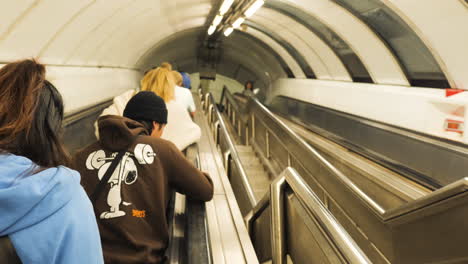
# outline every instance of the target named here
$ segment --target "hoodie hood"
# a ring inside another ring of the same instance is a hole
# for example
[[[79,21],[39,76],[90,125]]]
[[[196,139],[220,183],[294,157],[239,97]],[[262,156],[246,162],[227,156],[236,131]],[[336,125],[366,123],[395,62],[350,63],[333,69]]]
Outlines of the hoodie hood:
[[[148,132],[141,123],[135,121],[121,116],[108,115],[103,117],[99,118],[98,122],[99,132],[100,136],[99,141],[102,147],[111,151],[119,151],[128,148],[134,141],[136,136],[141,135],[148,135]]]
[[[33,174],[39,167],[27,158],[10,154],[0,154],[0,236],[9,235],[40,222],[54,214],[67,204],[81,187],[79,174],[76,172],[64,167],[50,168]]]

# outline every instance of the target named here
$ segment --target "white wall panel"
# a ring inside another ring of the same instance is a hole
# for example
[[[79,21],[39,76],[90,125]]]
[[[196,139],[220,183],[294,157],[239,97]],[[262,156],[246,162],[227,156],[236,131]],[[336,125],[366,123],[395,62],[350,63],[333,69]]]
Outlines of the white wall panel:
[[[0,40],[5,37],[9,29],[13,29],[16,21],[26,14],[38,1],[36,0],[18,0],[14,1],[4,1],[1,3],[0,14]]]
[[[446,119],[466,120],[467,116],[465,110],[468,106],[468,93],[462,93],[446,98],[444,90],[440,89],[421,88],[401,86],[396,86],[328,81],[308,80],[281,79],[275,82],[273,91],[269,98],[269,101],[277,95],[281,95],[323,106],[386,123],[436,136],[468,142],[468,136],[463,139],[461,135],[445,131],[444,124]]]
[[[398,14],[422,39],[438,60],[442,69],[448,73],[447,77],[452,84],[456,87],[468,90],[468,64],[465,62],[468,57],[468,7],[458,0],[450,0],[446,1],[434,0],[426,0],[423,2],[416,0],[385,0],[384,2]]]
[[[277,54],[283,58],[285,62],[291,70],[296,78],[306,78],[305,74],[304,73],[301,68],[292,56],[280,45],[267,35],[259,31],[252,28],[248,28],[247,33],[262,41],[274,50]]]
[[[285,40],[294,46],[299,45],[298,47],[303,47],[302,42],[310,49],[297,48],[302,55],[305,56],[308,62],[313,62],[317,60],[317,58],[321,61],[327,72],[327,79],[351,81],[351,77],[341,61],[331,49],[317,36],[311,31],[304,26],[298,23],[289,17],[282,14],[271,9],[262,9],[251,19],[255,21],[258,17],[263,17],[264,19],[262,23],[268,22],[263,26],[270,27],[275,26],[275,33],[285,36]],[[294,40],[301,40],[300,44]],[[291,37],[292,35],[296,37]]]
[[[130,2],[129,5],[117,10],[111,17],[109,17],[104,21],[83,40],[74,52],[70,54],[66,60],[66,63],[80,65],[82,64],[97,65],[96,52],[108,41],[112,41],[112,36],[124,28],[140,15],[146,12],[156,1],[142,0],[136,0],[140,3],[135,5],[136,1]],[[122,53],[128,52],[129,48]],[[117,57],[123,54],[116,54]]]
[[[108,52],[102,52],[100,58],[100,63],[108,62],[112,65],[134,63],[141,52],[145,52],[160,41],[178,32],[193,28],[199,27],[205,24],[208,13],[210,9],[210,5],[199,5],[192,8],[188,7],[182,8],[177,12],[186,18],[173,22],[169,22],[166,17],[158,13],[152,13],[133,23],[115,37],[113,41],[108,43],[103,50]],[[114,55],[129,47],[134,47],[121,57],[121,61]]]
[[[28,57],[37,56],[42,47],[46,45],[50,39],[54,38],[55,34],[71,19],[82,9],[92,2],[91,0],[74,1],[52,0],[47,1],[41,1],[35,6],[21,19],[14,26],[10,33],[0,40],[0,60],[4,61],[8,61],[23,57]]]
[[[296,49],[304,58],[315,74],[318,79],[325,79],[329,80],[332,79],[331,74],[328,69],[324,62],[317,52],[308,45],[304,40],[300,38],[290,29],[291,25],[279,23],[276,22],[275,17],[272,17],[260,11],[251,19],[278,34],[286,41],[296,48]],[[297,26],[298,24],[294,22],[294,25]]]
[[[141,59],[141,56],[154,46],[154,43],[156,43],[167,38],[176,32],[166,31],[161,33],[157,35],[155,34],[151,35],[147,38],[134,49],[133,49],[131,54],[128,54],[125,59],[128,63],[135,64]],[[188,30],[199,27],[205,23],[206,19],[205,17],[201,17],[190,20],[181,21],[181,23],[177,25],[180,31]],[[197,45],[197,43],[192,43],[192,45]]]
[[[126,6],[135,0],[112,0],[112,4],[106,0],[97,0],[86,10],[78,16],[59,34],[56,37],[47,47],[44,47],[40,56],[42,60],[52,64],[63,64],[70,55],[81,45],[84,40],[96,30],[97,30],[101,23],[112,17],[116,12],[123,8],[129,8]]]
[[[131,70],[120,69],[98,68],[68,67],[60,67],[52,66],[47,68],[47,78],[55,85],[62,95],[64,99],[66,112],[72,112],[77,110],[112,98],[122,93],[127,90],[138,88],[141,77],[141,73]]]
[[[409,85],[408,81],[396,59],[385,45],[365,24],[340,6],[328,0],[296,0],[295,4],[320,20],[334,31],[347,42],[360,58],[374,81],[381,84]]]

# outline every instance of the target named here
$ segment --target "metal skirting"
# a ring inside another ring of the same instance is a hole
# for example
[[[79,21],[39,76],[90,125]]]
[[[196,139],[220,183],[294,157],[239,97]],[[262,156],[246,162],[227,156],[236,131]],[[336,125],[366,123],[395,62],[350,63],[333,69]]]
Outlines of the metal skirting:
[[[65,117],[63,122],[64,132],[63,138],[66,146],[69,151],[73,154],[79,149],[83,148],[97,140],[95,134],[95,129],[94,124],[99,116],[105,108],[112,104],[112,100],[106,100],[108,101],[101,102],[92,106],[81,109],[72,113],[68,113]]]

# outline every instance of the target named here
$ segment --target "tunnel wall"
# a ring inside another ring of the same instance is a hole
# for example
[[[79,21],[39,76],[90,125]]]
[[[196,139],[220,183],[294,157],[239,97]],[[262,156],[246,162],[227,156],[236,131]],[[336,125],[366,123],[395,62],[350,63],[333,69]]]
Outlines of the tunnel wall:
[[[461,135],[453,132],[446,132],[444,126],[446,119],[465,120],[468,98],[468,93],[462,93],[445,98],[445,90],[402,86],[381,85],[357,83],[315,80],[280,79],[273,85],[273,92],[266,102],[271,102],[275,96],[285,96],[356,115],[428,134],[441,137],[454,139],[460,141],[468,142],[467,138],[463,139]]]

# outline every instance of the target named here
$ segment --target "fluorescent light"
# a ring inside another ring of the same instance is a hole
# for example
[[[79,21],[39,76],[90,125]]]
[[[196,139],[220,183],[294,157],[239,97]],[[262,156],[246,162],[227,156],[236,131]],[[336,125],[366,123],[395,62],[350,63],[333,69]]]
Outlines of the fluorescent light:
[[[238,28],[245,20],[245,19],[241,17],[239,18],[232,24],[233,28]]]
[[[222,16],[223,15],[228,11],[232,4],[233,4],[234,0],[224,0],[224,1],[220,8],[219,12]]]
[[[223,16],[219,15],[218,15],[214,18],[213,23],[214,24],[212,25],[217,26],[219,25],[223,18]]]
[[[249,7],[248,10],[244,13],[246,17],[250,17],[261,7],[262,7],[265,2],[263,1],[265,0],[257,0],[254,4]]]
[[[232,27],[230,27],[224,31],[224,35],[227,37],[233,32],[234,28]]]
[[[208,35],[212,35],[216,29],[216,26],[212,25],[211,25],[208,30]]]

